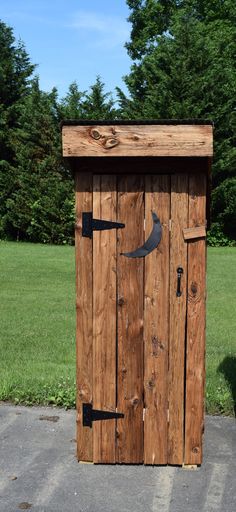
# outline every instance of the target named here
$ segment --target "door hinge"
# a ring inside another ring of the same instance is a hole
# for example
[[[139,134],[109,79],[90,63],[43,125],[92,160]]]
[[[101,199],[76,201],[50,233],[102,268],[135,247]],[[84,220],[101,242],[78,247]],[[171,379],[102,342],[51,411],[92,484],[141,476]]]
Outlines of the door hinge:
[[[145,421],[145,413],[146,409],[144,407],[143,409],[143,421]]]
[[[169,231],[171,231],[172,223],[171,219],[169,219]]]
[[[106,420],[111,419],[124,418],[124,414],[122,413],[115,412],[109,411],[105,411],[93,409],[92,404],[88,403],[83,403],[83,426],[87,426],[91,428],[92,427],[92,423],[93,421]]]
[[[167,423],[169,423],[169,419],[170,415],[169,414],[169,408],[167,411]]]
[[[117,222],[110,221],[99,219],[94,219],[93,216],[92,212],[82,212],[82,236],[92,238],[93,231],[97,231],[113,229],[124,228],[125,224]]]

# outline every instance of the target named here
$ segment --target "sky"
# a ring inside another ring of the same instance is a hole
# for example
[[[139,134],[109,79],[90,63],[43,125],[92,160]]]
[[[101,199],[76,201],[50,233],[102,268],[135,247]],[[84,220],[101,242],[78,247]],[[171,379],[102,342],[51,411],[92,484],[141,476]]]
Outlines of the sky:
[[[13,28],[15,38],[23,41],[32,63],[37,64],[36,72],[40,78],[40,86],[44,91],[49,91],[55,86],[58,90],[60,98],[67,94],[69,84],[76,80],[81,91],[87,90],[96,81],[96,76],[100,75],[105,85],[105,90],[113,92],[117,85],[127,92],[122,77],[129,72],[131,62],[124,47],[124,43],[129,40],[131,25],[126,21],[129,13],[125,0],[7,0],[0,0],[0,19]]]

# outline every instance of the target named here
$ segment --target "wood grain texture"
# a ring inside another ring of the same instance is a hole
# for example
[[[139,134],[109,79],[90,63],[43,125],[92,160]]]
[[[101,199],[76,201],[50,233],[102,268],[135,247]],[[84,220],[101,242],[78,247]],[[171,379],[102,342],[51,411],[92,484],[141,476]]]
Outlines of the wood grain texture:
[[[117,406],[118,411],[125,414],[124,419],[117,420],[117,461],[121,463],[143,463],[143,259],[128,258],[119,254],[123,252],[131,251],[143,244],[144,230],[144,186],[142,177],[128,176],[119,178],[118,193],[118,217],[120,221],[125,223],[125,229],[119,231],[118,258],[118,349],[117,372],[118,377]]]
[[[169,348],[169,417],[168,440],[168,464],[183,464],[184,432],[184,381],[185,359],[185,333],[186,311],[186,294],[187,272],[187,245],[184,240],[182,230],[188,226],[188,176],[184,175],[175,175],[171,177],[171,235],[170,258],[170,325]],[[182,296],[176,297],[177,282],[177,266],[183,267],[183,273],[181,279],[181,286]]]
[[[185,430],[185,464],[201,464],[202,460],[202,438],[204,415],[204,393],[205,371],[205,317],[206,313],[205,308],[206,286],[205,282],[206,268],[206,244],[205,240],[201,239],[188,242],[188,289],[187,312],[186,375]],[[203,175],[197,177],[193,176],[189,178],[189,226],[196,229],[205,223],[206,211],[206,177]]]
[[[88,427],[83,427],[82,420],[82,403],[92,403],[92,371],[93,367],[92,352],[93,341],[92,328],[92,240],[82,237],[82,211],[92,211],[92,176],[88,174],[80,174],[76,171],[75,178],[76,208],[75,252],[76,258],[76,350],[77,406],[77,452],[78,460],[89,461],[93,461],[93,431]]]
[[[159,176],[146,176],[145,181],[145,238],[147,238],[152,229],[152,220],[151,211],[155,212],[160,219],[162,227],[162,238],[158,248],[148,255],[145,259],[145,291],[144,314],[144,401],[145,405],[144,428],[144,464],[167,464],[168,392],[168,355],[169,321],[169,230],[170,208],[170,176]]]
[[[116,230],[93,231],[93,407],[96,409],[115,412],[116,408]],[[94,176],[93,181],[93,218],[116,221],[117,194],[116,189],[116,176]],[[116,420],[107,420],[93,422],[93,461],[99,463],[114,463],[116,458],[115,443],[115,434]]]
[[[196,239],[197,238],[205,238],[206,236],[206,229],[204,224],[203,226],[199,226],[188,228],[183,229],[183,236],[185,241],[188,240]],[[198,179],[200,179],[199,176]]]
[[[104,156],[108,157],[117,156],[147,156],[188,156],[209,157],[213,155],[212,126],[208,125],[113,125],[104,126],[63,126],[62,131],[63,157],[90,157],[94,156],[99,157]]]

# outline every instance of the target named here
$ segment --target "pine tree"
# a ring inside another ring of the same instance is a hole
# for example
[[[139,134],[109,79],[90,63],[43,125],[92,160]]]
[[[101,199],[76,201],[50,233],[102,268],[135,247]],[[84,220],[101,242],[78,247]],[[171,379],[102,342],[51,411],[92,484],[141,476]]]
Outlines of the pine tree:
[[[5,232],[14,239],[46,243],[64,243],[73,241],[73,226],[74,222],[73,205],[73,182],[62,166],[60,140],[59,117],[57,105],[57,92],[54,88],[51,93],[42,92],[39,87],[38,78],[34,78],[31,91],[22,105],[16,140],[16,163],[18,180],[14,190],[9,196],[6,203],[6,211],[2,221]]]
[[[61,119],[77,120],[88,119],[100,120],[113,119],[117,116],[117,111],[115,108],[111,93],[104,91],[105,85],[98,75],[94,84],[90,87],[89,91],[80,91],[77,82],[73,82],[69,87],[69,90],[66,96],[62,100],[59,107]]]
[[[83,109],[82,117],[86,119],[103,120],[110,120],[115,118],[117,113],[114,106],[114,102],[111,96],[111,93],[104,92],[105,85],[102,81],[100,77],[98,76],[94,84],[90,88],[89,92],[85,93],[85,96],[82,107]]]
[[[72,120],[81,119],[83,116],[83,99],[85,94],[84,90],[83,92],[79,91],[78,85],[76,81],[73,81],[69,86],[68,92],[65,97],[61,101],[59,107],[61,119],[66,120],[64,119]]]
[[[200,118],[213,119],[215,126],[214,136],[215,142],[215,154],[213,170],[213,186],[222,188],[213,194],[213,220],[217,227],[236,237],[235,217],[225,208],[230,186],[233,194],[236,172],[236,15],[236,3],[232,0],[213,0],[210,4],[205,0],[187,0],[168,2],[155,0],[126,1],[131,9],[130,20],[132,24],[131,39],[127,46],[130,55],[134,62],[129,75],[124,78],[130,93],[129,99],[119,90],[120,102],[125,117],[154,118]],[[223,220],[227,218],[228,226],[230,217],[232,224],[230,231]],[[226,201],[222,202],[222,190]]]
[[[15,142],[21,104],[24,99],[29,93],[31,76],[35,68],[31,63],[28,55],[22,42],[17,42],[14,37],[13,30],[0,20],[0,123],[0,193],[1,197],[0,206],[0,235],[4,236],[4,232],[1,221],[6,211],[6,203],[8,198],[15,188],[17,180],[15,162]]]

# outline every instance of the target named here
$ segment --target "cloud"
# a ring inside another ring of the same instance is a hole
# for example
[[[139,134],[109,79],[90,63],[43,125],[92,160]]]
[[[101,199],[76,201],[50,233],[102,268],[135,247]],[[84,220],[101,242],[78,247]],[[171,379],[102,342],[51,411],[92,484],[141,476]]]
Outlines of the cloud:
[[[113,47],[123,44],[129,37],[130,32],[128,23],[122,18],[115,16],[110,16],[99,14],[95,12],[82,11],[78,11],[75,15],[73,20],[70,25],[71,28],[77,29],[93,33],[93,40],[90,39],[89,42],[92,46],[100,47],[107,46]]]

